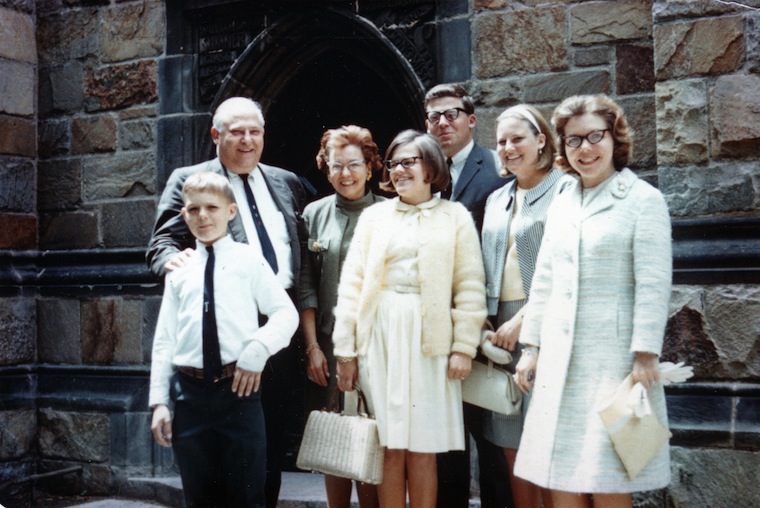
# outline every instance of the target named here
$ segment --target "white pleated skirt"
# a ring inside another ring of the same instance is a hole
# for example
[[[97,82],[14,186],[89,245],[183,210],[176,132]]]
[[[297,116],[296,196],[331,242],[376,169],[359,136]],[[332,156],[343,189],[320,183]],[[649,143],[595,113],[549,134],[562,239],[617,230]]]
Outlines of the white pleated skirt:
[[[422,453],[435,453],[464,449],[464,437],[460,380],[448,380],[448,355],[423,357],[421,343],[421,312],[420,295],[416,293],[400,293],[386,289],[381,293],[367,354],[359,357],[359,383],[367,397],[371,412],[377,420],[381,445],[391,449],[402,449]]]

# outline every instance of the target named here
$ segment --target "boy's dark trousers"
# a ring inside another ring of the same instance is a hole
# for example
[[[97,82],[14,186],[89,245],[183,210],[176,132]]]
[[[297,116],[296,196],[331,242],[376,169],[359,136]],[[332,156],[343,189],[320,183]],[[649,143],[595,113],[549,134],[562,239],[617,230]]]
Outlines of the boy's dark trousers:
[[[171,380],[171,397],[175,405],[172,434],[172,445],[181,476],[187,508],[236,508],[240,507],[260,508],[265,506],[264,489],[266,466],[266,443],[264,419],[259,392],[252,393],[250,397],[240,398],[231,391],[232,377],[209,386],[202,380],[196,379],[177,372]]]

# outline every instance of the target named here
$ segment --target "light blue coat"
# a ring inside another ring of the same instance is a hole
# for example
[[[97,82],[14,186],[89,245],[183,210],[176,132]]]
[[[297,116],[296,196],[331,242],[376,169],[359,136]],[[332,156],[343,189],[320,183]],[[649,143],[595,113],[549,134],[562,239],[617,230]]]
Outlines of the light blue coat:
[[[597,412],[598,402],[613,392],[631,370],[635,352],[661,353],[671,291],[672,265],[670,220],[666,204],[660,192],[625,168],[601,184],[600,193],[584,204],[581,184],[575,183],[557,197],[550,208],[520,338],[521,343],[540,346],[535,385],[515,466],[515,474],[543,487],[574,492],[629,492],[662,488],[670,482],[669,449],[667,443],[634,480],[629,479]],[[652,409],[663,425],[668,426],[663,386],[658,382],[648,392]]]

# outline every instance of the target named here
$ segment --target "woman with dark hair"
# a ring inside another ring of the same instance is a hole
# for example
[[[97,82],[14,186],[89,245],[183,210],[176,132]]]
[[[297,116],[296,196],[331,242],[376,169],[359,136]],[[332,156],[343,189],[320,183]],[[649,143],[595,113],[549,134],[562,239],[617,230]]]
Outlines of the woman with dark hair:
[[[522,390],[533,390],[515,466],[515,474],[551,491],[555,507],[631,507],[631,492],[664,488],[670,481],[669,449],[667,443],[635,478],[630,478],[598,413],[600,402],[613,394],[628,374],[645,388],[654,415],[667,428],[665,397],[659,378],[658,357],[661,351],[671,291],[672,265],[670,223],[667,206],[660,192],[626,168],[632,145],[630,129],[621,108],[604,95],[570,97],[560,104],[551,118],[561,141],[556,165],[573,169],[580,179],[556,198],[550,209],[520,336],[524,351],[516,370]]]
[[[383,483],[377,487],[380,503],[384,507],[405,507],[408,480],[409,503],[412,508],[436,506],[436,453],[465,449],[460,382],[469,375],[486,314],[484,276],[477,233],[471,215],[461,204],[440,199],[433,194],[448,185],[449,176],[445,159],[435,139],[428,134],[407,129],[396,136],[387,151],[381,187],[396,192],[399,197],[369,208],[360,218],[341,276],[333,337],[338,365],[338,388],[350,392],[358,379],[378,424],[380,441],[385,448]]]
[[[512,352],[512,360],[506,367],[512,374],[520,356],[519,335],[539,249],[541,245],[548,208],[556,196],[574,180],[553,166],[556,149],[553,130],[538,110],[528,105],[517,105],[504,110],[496,120],[497,152],[502,162],[502,176],[514,175],[515,179],[489,196],[486,206],[482,234],[483,258],[486,272],[488,312],[495,331],[486,334],[486,339],[497,346]],[[542,493],[534,484],[514,476],[513,469],[522,431],[524,416],[531,398],[527,395],[523,398],[522,415],[505,415],[489,412],[484,419],[483,436],[502,449],[510,469],[510,479],[515,508],[540,508]],[[551,508],[549,496],[545,495],[544,506]]]
[[[306,411],[327,407],[330,395],[336,388],[336,364],[333,352],[332,334],[335,321],[333,311],[337,298],[337,289],[341,269],[359,217],[366,208],[384,199],[372,193],[367,186],[373,172],[381,168],[381,156],[369,130],[355,125],[349,125],[327,131],[323,134],[316,160],[318,169],[325,174],[336,193],[309,204],[305,209],[303,215],[308,237],[302,257],[302,270],[300,289],[302,327],[304,332],[307,381],[305,389]],[[325,482],[328,504],[332,508],[348,508],[351,503],[352,482],[348,479],[325,475]],[[356,483],[360,507],[365,508],[377,507],[377,494],[374,485]]]

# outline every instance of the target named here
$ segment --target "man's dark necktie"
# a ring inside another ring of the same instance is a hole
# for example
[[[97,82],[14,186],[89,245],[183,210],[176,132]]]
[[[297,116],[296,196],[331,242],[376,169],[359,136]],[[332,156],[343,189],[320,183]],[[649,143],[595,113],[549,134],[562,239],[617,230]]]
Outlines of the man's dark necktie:
[[[450,199],[452,192],[452,183],[451,178],[446,188],[444,188],[441,192],[441,198],[444,199]],[[453,162],[451,158],[447,158],[447,165],[450,173],[451,166]]]
[[[263,255],[275,274],[278,272],[278,265],[274,249],[260,215],[257,206],[252,190],[249,183],[247,174],[240,174],[243,183],[246,196],[251,212],[252,217],[254,222],[261,247]]]
[[[203,347],[203,362],[204,378],[207,383],[213,383],[214,379],[220,377],[222,372],[222,367],[215,310],[214,293],[214,283],[213,279],[215,260],[213,246],[207,246],[208,256],[205,269],[204,278],[204,303],[202,325]]]

